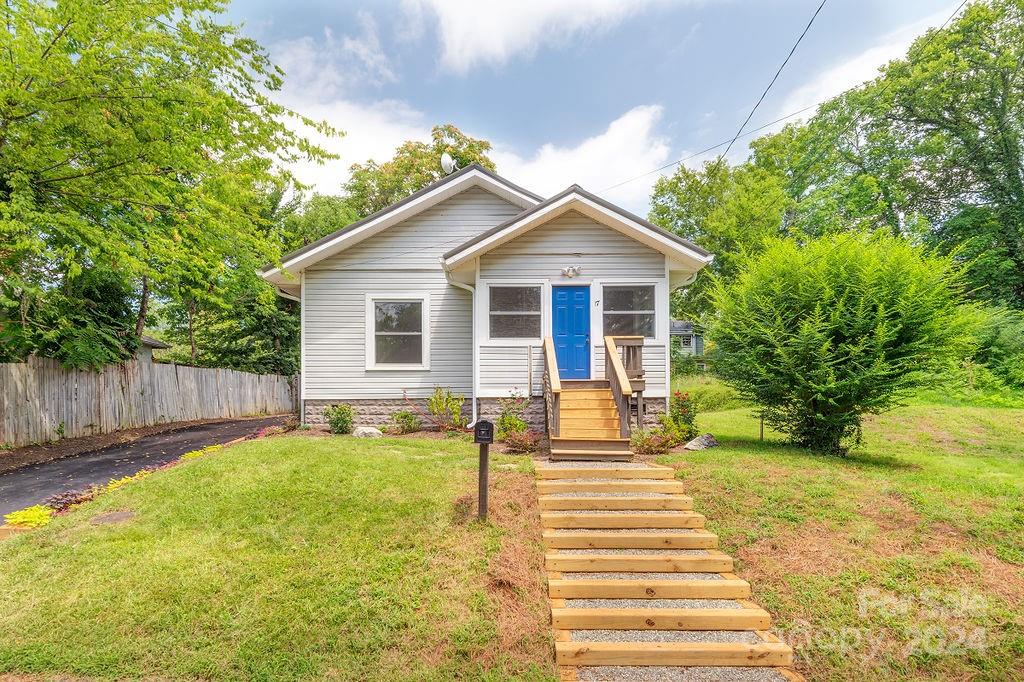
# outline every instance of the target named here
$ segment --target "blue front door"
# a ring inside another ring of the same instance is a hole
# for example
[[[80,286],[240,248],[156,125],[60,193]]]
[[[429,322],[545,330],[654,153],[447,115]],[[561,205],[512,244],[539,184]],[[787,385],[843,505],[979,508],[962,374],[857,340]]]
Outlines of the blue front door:
[[[589,286],[554,286],[552,290],[552,333],[559,372],[561,379],[590,379],[590,360],[589,356],[590,336]]]

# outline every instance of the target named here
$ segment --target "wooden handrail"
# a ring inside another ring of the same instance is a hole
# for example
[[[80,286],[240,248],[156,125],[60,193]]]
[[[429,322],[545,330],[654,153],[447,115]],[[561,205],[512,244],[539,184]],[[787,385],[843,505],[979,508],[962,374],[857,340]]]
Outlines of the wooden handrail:
[[[549,437],[557,437],[560,433],[560,400],[561,386],[554,345],[552,337],[544,337],[543,348],[545,364],[544,377],[544,394],[546,423]]]
[[[606,364],[610,364],[611,368],[611,373],[606,365],[605,371],[607,380],[611,381],[613,375],[624,397],[631,397],[633,393],[631,382],[624,366],[616,344],[616,337],[610,336],[605,336]]]
[[[554,346],[552,337],[545,337],[543,344],[546,367],[546,370],[549,376],[550,391],[554,393],[561,393],[561,387]]]

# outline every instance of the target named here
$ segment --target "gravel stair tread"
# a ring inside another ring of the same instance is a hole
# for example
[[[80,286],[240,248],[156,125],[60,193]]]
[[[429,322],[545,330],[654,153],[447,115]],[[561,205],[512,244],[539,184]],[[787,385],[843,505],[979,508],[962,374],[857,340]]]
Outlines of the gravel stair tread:
[[[576,679],[580,682],[768,682],[786,682],[787,678],[774,668],[730,667],[715,667],[697,666],[689,667],[667,666],[597,666],[577,668]]]

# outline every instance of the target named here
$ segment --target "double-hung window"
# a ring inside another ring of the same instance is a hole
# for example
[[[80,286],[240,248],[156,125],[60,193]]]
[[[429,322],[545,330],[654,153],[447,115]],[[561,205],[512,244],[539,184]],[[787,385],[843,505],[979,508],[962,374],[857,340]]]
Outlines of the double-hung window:
[[[367,296],[367,367],[373,369],[429,369],[429,348],[428,329],[429,297],[425,294],[417,297],[386,296]]]
[[[541,286],[489,286],[489,337],[493,339],[539,339],[541,335]]]
[[[603,334],[609,336],[642,336],[648,338],[654,338],[656,334],[655,317],[656,298],[654,285],[614,285],[603,286]]]

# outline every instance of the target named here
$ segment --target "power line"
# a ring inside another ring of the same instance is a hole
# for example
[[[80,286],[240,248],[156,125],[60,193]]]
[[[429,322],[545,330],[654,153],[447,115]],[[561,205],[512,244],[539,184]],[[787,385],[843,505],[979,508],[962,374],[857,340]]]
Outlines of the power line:
[[[620,182],[602,189],[601,193],[629,183],[673,166],[678,165],[728,144],[730,140],[724,140],[700,151],[691,154],[639,175]],[[796,116],[820,105],[820,103],[814,103],[803,108],[797,111],[792,112],[744,133],[739,137],[747,137],[787,119]]]
[[[822,0],[793,46],[785,59],[778,69],[770,82],[761,95],[759,99],[730,142],[722,156],[727,156],[731,148],[766,96],[793,55],[828,0]]]
[[[851,92],[863,86],[863,83],[859,83],[834,95],[798,110],[784,115],[776,119],[728,140],[724,140],[704,149],[663,165],[659,167],[609,186],[601,190],[602,192],[610,190],[643,178],[649,175],[680,164],[723,146],[742,137],[747,137],[776,124],[805,112]],[[968,0],[963,0],[954,11],[937,30],[943,30],[949,23],[961,10]]]
[[[730,140],[719,143],[700,151],[637,176],[612,185],[601,190],[603,192],[629,183],[683,162],[727,144],[727,148],[721,156],[727,155],[738,138],[743,135],[743,131],[779,77],[828,0],[822,0],[793,45],[786,57],[734,136]],[[763,125],[747,133],[749,135],[786,119],[804,112],[818,105],[816,104],[791,113]]]

